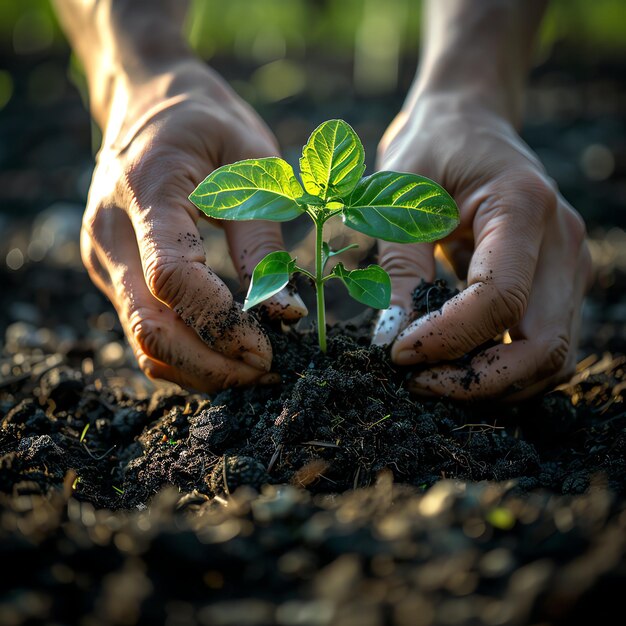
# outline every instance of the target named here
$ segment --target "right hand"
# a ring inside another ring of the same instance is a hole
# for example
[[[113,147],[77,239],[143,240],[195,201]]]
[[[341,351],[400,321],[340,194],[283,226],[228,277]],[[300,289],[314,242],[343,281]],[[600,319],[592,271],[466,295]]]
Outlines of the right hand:
[[[81,254],[91,278],[112,302],[141,369],[150,377],[166,379],[196,390],[212,392],[231,386],[269,381],[272,355],[270,343],[254,319],[243,312],[223,282],[206,266],[203,244],[196,225],[200,214],[187,198],[199,182],[220,165],[243,159],[278,155],[277,143],[258,116],[211,71],[198,62],[166,73],[139,86],[126,86],[114,98],[92,182],[81,237]],[[285,249],[278,224],[270,222],[225,222],[224,228],[232,260],[245,287],[257,262],[270,252]],[[269,302],[270,313],[287,320],[298,319],[308,312],[299,297],[283,291]]]
[[[420,395],[445,395],[463,400],[503,397],[516,401],[538,393],[568,379],[575,370],[583,298],[591,282],[591,263],[583,220],[560,194],[536,157],[505,118],[449,92],[443,96],[424,94],[413,102],[411,109],[400,114],[380,145],[380,161],[382,168],[418,172],[438,181],[456,198],[460,213],[460,226],[438,244],[459,277],[467,279],[467,287],[440,308],[406,325],[412,309],[412,291],[421,278],[431,282],[435,276],[434,244],[399,245],[380,241],[380,264],[389,271],[392,283],[392,307],[382,313],[373,338],[376,344],[392,344],[391,359],[398,365],[429,365],[418,370],[407,387]],[[485,343],[508,329],[512,342],[484,349]],[[474,352],[471,363],[457,363],[458,357]]]

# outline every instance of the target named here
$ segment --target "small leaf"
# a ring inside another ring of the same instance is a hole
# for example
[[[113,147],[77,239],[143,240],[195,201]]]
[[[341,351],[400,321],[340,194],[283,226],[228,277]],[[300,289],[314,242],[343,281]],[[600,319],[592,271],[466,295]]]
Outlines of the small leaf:
[[[349,250],[354,249],[358,249],[359,245],[355,243],[346,246],[338,250],[330,250],[329,253],[329,258],[343,253]]]
[[[331,250],[329,245],[327,242],[323,242],[322,245],[322,268],[324,268],[325,267],[327,262],[331,255]]]
[[[320,125],[312,134],[304,147],[300,163],[302,182],[307,192],[320,197],[326,201],[334,199],[342,199],[350,194],[360,179],[365,168],[364,149],[357,135],[350,125],[342,120],[330,120]]]
[[[301,205],[305,207],[309,206],[315,208],[324,207],[324,201],[317,196],[312,195],[308,193],[305,193],[296,200]]]
[[[343,212],[343,221],[349,227],[362,233],[388,241],[403,243],[416,242],[431,242],[442,238],[455,229],[459,222],[458,208],[450,195],[441,186],[429,179],[415,174],[381,171],[361,180],[351,195]]]
[[[328,260],[332,257],[336,256],[345,252],[349,250],[358,248],[359,247],[357,243],[350,244],[338,250],[332,250],[327,242],[322,242],[322,267],[326,267],[325,266]]]
[[[212,172],[192,193],[189,198],[200,210],[210,217],[231,220],[246,220],[261,219],[280,222],[292,220],[306,210],[297,200],[304,193],[290,165],[280,158],[270,157],[268,158],[246,160],[223,166]]]
[[[346,270],[342,263],[339,263],[332,271],[331,275],[340,279],[346,286],[350,295],[356,300],[364,304],[377,309],[385,309],[389,307],[391,295],[391,284],[390,277],[384,269],[377,265],[371,265],[364,269]]]
[[[281,251],[271,252],[258,263],[253,272],[251,283],[244,303],[243,310],[246,311],[266,300],[280,291],[288,284],[290,277],[296,266],[296,260],[292,258],[287,252]]]

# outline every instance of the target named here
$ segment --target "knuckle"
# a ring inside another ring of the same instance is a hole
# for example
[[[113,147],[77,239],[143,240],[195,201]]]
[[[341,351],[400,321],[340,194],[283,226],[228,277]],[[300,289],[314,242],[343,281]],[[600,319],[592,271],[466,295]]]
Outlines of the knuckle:
[[[165,354],[164,343],[164,329],[160,323],[147,317],[140,311],[136,311],[131,315],[130,322],[130,331],[134,341],[147,359],[157,359],[164,362],[168,362],[167,354]]]
[[[538,215],[545,223],[556,214],[558,205],[558,190],[555,182],[546,175],[536,171],[531,171],[525,178],[520,190],[524,196],[524,200],[521,200],[536,221]]]
[[[551,179],[545,175],[538,172],[532,172],[527,178],[525,182],[528,192],[534,196],[536,200],[543,202],[541,203],[551,208],[556,208],[557,200],[557,190],[556,183]]]
[[[118,193],[129,199],[129,203],[132,208],[140,211],[152,205],[156,199],[180,204],[180,198],[186,198],[192,190],[193,186],[185,168],[181,167],[180,159],[173,156],[171,147],[159,143],[150,145],[149,149],[144,148],[130,160],[118,182]]]
[[[153,249],[147,255],[145,261],[145,273],[146,283],[151,293],[157,298],[162,301],[175,303],[180,297],[180,292],[182,288],[182,279],[180,262],[162,254]]]
[[[541,369],[543,374],[554,374],[561,371],[565,365],[569,350],[570,345],[569,338],[564,335],[560,335],[546,342],[542,352],[543,356],[543,361]]]
[[[481,213],[487,216],[495,216],[512,211],[516,214],[521,214],[531,216],[534,222],[545,221],[556,212],[558,204],[558,193],[555,183],[543,173],[533,168],[524,167],[508,172],[499,178],[491,189],[492,193],[486,198],[481,207]]]
[[[147,355],[143,353],[137,354],[137,362],[140,369],[147,377],[151,379],[155,379],[160,377],[160,369],[157,363]]]
[[[497,295],[494,302],[495,306],[490,309],[493,317],[494,326],[500,332],[518,324],[522,318],[526,310],[528,302],[528,295],[524,289],[518,286],[511,286],[497,287]]]
[[[573,241],[575,246],[579,249],[586,245],[587,233],[586,225],[582,217],[574,210],[568,207],[565,213],[565,218],[567,229]]]
[[[416,280],[420,277],[424,277],[430,279],[432,273],[431,268],[433,264],[426,256],[407,249],[412,246],[403,247],[390,247],[381,252],[379,261],[382,267],[389,273],[392,278],[403,278]]]

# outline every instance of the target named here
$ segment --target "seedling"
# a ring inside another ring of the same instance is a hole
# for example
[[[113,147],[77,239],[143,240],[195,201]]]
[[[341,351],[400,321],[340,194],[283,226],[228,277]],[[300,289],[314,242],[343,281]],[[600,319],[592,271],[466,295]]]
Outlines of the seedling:
[[[326,282],[333,279],[340,280],[354,299],[373,308],[384,309],[390,306],[391,282],[387,273],[377,264],[361,269],[349,270],[340,262],[327,272],[326,267],[330,259],[354,248],[355,244],[333,251],[323,236],[324,223],[340,214],[345,225],[354,230],[376,238],[399,243],[432,242],[444,237],[458,225],[459,217],[455,202],[445,190],[433,181],[415,174],[381,170],[362,179],[365,166],[364,149],[355,131],[343,120],[330,120],[320,125],[312,134],[304,147],[300,161],[300,183],[288,162],[276,157],[244,160],[215,169],[188,198],[209,217],[230,220],[266,220],[286,222],[306,213],[313,222],[316,234],[314,271],[302,267],[285,251],[272,252],[260,261],[254,270],[243,309],[247,310],[270,298],[285,287],[294,273],[304,274],[314,282],[317,299],[317,326],[320,350],[326,352],[326,334],[324,288]]]
[[[81,443],[83,442],[88,431],[90,427],[90,423],[87,423],[84,427],[81,434],[79,441]]]

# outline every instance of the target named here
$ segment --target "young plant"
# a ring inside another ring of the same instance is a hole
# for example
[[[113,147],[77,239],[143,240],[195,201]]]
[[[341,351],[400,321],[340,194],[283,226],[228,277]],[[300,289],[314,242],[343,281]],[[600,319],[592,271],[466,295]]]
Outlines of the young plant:
[[[330,259],[356,246],[352,245],[333,251],[323,237],[324,224],[332,217],[340,214],[345,225],[366,235],[397,243],[433,242],[450,233],[459,223],[458,210],[454,201],[444,189],[431,180],[415,174],[384,171],[362,178],[365,167],[364,149],[355,131],[343,120],[330,120],[320,125],[312,134],[304,147],[300,160],[301,184],[296,178],[292,167],[282,159],[274,157],[244,160],[215,169],[188,197],[205,214],[216,219],[289,221],[306,212],[313,222],[316,235],[314,271],[297,266],[296,259],[283,251],[272,252],[259,262],[254,271],[243,309],[247,310],[268,299],[286,286],[293,274],[299,272],[309,277],[314,282],[317,298],[317,325],[320,350],[326,352],[326,336],[324,288],[326,282],[333,279],[340,280],[354,299],[373,308],[384,309],[390,307],[391,283],[388,275],[378,264],[362,269],[349,270],[340,262],[326,273],[326,266]]]

